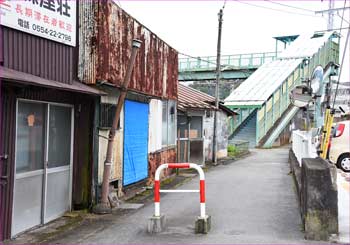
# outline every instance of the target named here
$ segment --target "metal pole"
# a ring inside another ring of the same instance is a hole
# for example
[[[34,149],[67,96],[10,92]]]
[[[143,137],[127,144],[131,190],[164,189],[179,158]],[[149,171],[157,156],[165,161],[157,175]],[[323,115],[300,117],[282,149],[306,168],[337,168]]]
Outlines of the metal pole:
[[[217,162],[217,121],[219,105],[219,83],[221,75],[221,62],[220,64],[221,58],[221,42],[222,24],[223,18],[222,20],[223,14],[223,9],[220,9],[219,14],[218,12],[219,20],[218,18],[219,23],[218,32],[217,53],[216,72],[216,77],[215,98],[215,105],[214,124],[213,145],[213,161],[215,165]]]
[[[109,133],[106,157],[104,164],[103,179],[102,186],[102,190],[100,203],[98,203],[94,209],[94,212],[99,214],[110,213],[111,210],[108,199],[109,191],[109,187],[110,173],[112,161],[112,157],[114,141],[118,123],[120,118],[120,114],[127,94],[127,90],[130,80],[138,49],[139,49],[141,45],[141,41],[134,39],[132,43],[132,51],[127,70],[123,83],[120,89],[121,91],[119,96],[117,100],[117,104],[112,126]]]
[[[328,30],[332,30],[334,26],[334,13],[335,12],[331,11],[334,7],[334,0],[329,0],[329,7],[328,18],[328,22],[327,26]]]

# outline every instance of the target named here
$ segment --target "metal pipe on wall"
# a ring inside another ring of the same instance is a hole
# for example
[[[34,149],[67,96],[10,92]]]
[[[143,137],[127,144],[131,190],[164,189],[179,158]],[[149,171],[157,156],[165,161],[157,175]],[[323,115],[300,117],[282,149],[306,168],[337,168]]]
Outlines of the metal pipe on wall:
[[[94,207],[94,212],[98,214],[103,214],[112,212],[108,201],[109,189],[109,184],[111,167],[112,161],[112,157],[114,141],[118,123],[120,118],[120,114],[127,94],[127,91],[131,76],[136,57],[137,52],[141,45],[141,41],[134,39],[132,43],[132,51],[131,55],[127,69],[126,75],[122,85],[120,89],[121,91],[117,101],[116,109],[114,117],[112,126],[109,133],[107,149],[106,158],[104,164],[103,176],[102,187],[101,199],[99,203]]]

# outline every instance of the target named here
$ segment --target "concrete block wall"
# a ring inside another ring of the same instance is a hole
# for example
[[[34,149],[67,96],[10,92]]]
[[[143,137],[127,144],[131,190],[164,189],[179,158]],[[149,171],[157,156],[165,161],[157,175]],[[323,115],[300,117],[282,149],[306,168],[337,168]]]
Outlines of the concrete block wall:
[[[333,236],[338,234],[338,197],[336,181],[336,169],[323,159],[319,158],[306,158],[302,159],[302,167],[300,167],[297,159],[292,150],[290,150],[289,159],[296,185],[297,193],[299,198],[300,210],[303,226],[305,233],[305,239],[309,240],[328,241]]]

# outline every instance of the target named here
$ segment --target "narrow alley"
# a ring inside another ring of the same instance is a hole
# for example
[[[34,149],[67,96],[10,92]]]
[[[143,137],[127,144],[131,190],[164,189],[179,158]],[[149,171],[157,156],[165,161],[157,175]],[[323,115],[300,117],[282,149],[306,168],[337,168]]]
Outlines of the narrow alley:
[[[121,218],[115,215],[107,215],[101,219],[88,221],[82,224],[80,228],[65,233],[49,243],[116,243],[120,244],[141,243],[305,243],[301,229],[301,223],[292,175],[289,174],[290,170],[288,162],[288,147],[268,150],[255,150],[246,158],[227,165],[223,165],[213,168],[206,173],[207,197],[207,213],[212,216],[212,229],[208,235],[194,235],[194,221],[199,212],[198,194],[190,193],[172,193],[161,196],[161,211],[167,218],[167,230],[157,235],[149,235],[146,230],[148,218],[152,216],[154,209],[153,203],[146,204],[143,208],[126,214]],[[180,187],[184,189],[197,189],[197,180],[196,178]]]
[[[102,1],[54,0],[28,1],[0,0],[0,179],[0,244],[252,244],[349,243],[350,135],[350,53],[349,1],[326,0],[280,3],[276,1],[128,1],[110,0]]]

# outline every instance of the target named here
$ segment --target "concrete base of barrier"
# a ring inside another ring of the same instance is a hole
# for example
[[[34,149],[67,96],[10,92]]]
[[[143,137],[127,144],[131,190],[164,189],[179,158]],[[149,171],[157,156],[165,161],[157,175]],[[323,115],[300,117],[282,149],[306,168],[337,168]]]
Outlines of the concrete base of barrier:
[[[153,234],[154,233],[159,233],[163,231],[164,231],[166,224],[166,220],[164,215],[160,215],[162,216],[153,216],[149,219],[147,228],[148,232],[149,233]]]
[[[198,216],[195,222],[195,233],[207,234],[210,231],[211,227],[211,216],[205,215],[207,216],[205,218],[199,217]]]

